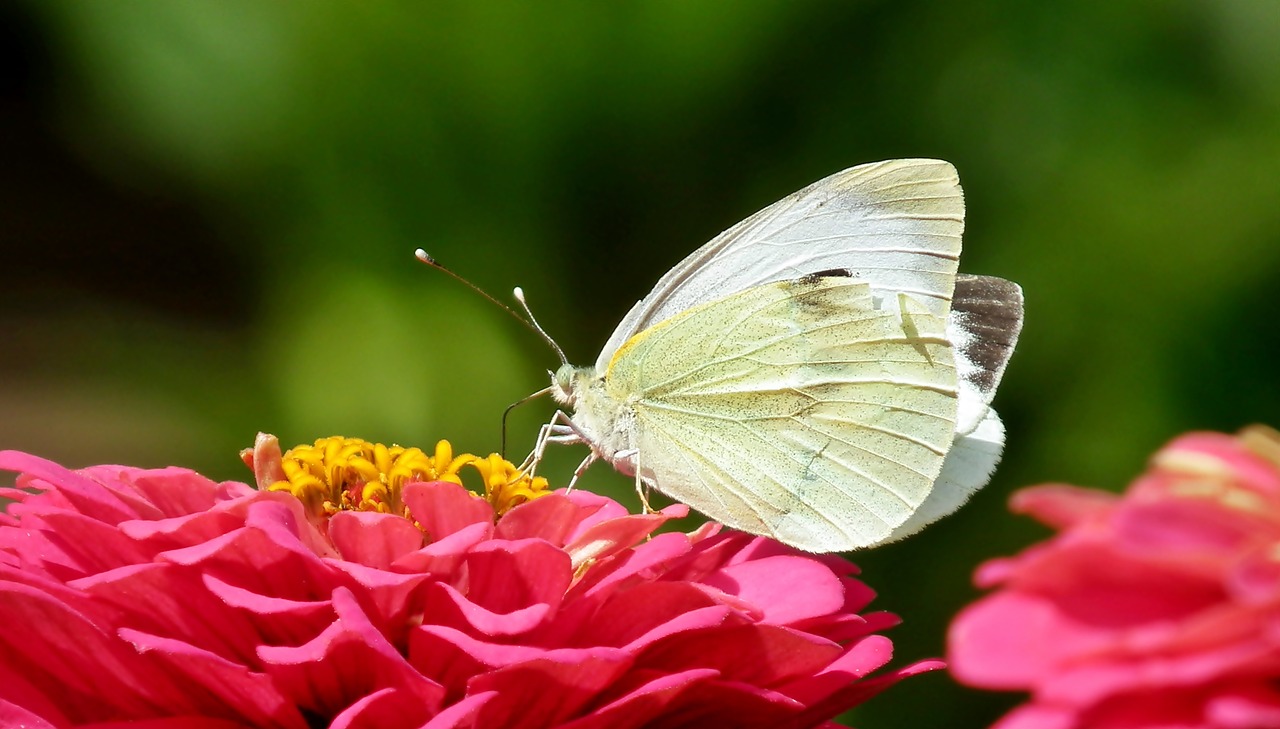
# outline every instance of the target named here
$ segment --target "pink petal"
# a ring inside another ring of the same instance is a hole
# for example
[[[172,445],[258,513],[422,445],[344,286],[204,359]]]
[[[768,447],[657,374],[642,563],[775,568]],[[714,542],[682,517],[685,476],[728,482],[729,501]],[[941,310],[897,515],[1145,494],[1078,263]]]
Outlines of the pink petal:
[[[601,560],[630,548],[638,543],[655,530],[663,522],[659,515],[646,514],[621,517],[596,524],[580,533],[565,549],[570,555],[575,566]]]
[[[4,720],[11,716],[34,716],[57,727],[71,726],[72,722],[63,711],[65,697],[55,690],[47,690],[41,685],[46,677],[28,674],[24,666],[14,665],[7,659],[7,652],[0,655],[4,657],[0,662],[0,686],[3,686],[3,698],[0,698],[0,726],[10,726],[21,727],[20,723],[9,723]]]
[[[1200,569],[1213,575],[1221,571],[1220,560],[1233,558],[1238,552],[1271,543],[1278,535],[1273,517],[1244,510],[1226,508],[1215,501],[1206,499],[1178,498],[1132,505],[1118,510],[1112,522],[1113,539],[1125,548],[1137,552],[1144,552],[1164,560],[1175,560],[1184,565],[1186,570]]]
[[[738,532],[725,531],[692,545],[692,549],[680,558],[672,560],[666,572],[665,579],[683,580],[697,582],[728,564],[745,560],[739,558],[742,552],[750,549],[755,546],[755,537]]]
[[[1211,724],[1229,729],[1249,729],[1253,727],[1280,727],[1280,692],[1265,680],[1255,685],[1246,685],[1210,698],[1206,701],[1205,714]]]
[[[245,617],[253,626],[248,634],[258,636],[260,644],[277,645],[294,645],[311,640],[334,620],[333,606],[329,600],[293,600],[268,596],[230,584],[209,575],[202,575],[202,581],[206,589],[226,605]]]
[[[997,724],[1001,729],[1050,727],[1104,729],[1238,729],[1280,726],[1280,697],[1271,685],[1280,673],[1280,591],[1274,555],[1280,540],[1280,462],[1259,454],[1280,446],[1257,432],[1239,437],[1199,433],[1178,439],[1154,456],[1151,467],[1121,496],[1067,487],[1042,487],[1021,492],[1016,505],[1063,529],[1061,534],[1024,551],[1021,555],[983,566],[978,582],[1003,589],[967,608],[953,623],[950,635],[951,664],[958,679],[986,687],[1031,689],[1034,698]],[[1254,686],[1266,686],[1261,694],[1250,693]]]
[[[758,607],[763,612],[761,622],[783,625],[829,614],[841,608],[844,603],[844,593],[839,578],[821,563],[800,556],[780,555],[729,566],[707,577],[703,582],[736,596]]]
[[[822,670],[843,652],[839,645],[790,629],[764,624],[746,624],[709,630],[688,631],[651,643],[640,651],[636,659],[638,666],[674,672],[695,668],[714,668],[729,680],[765,686],[773,685]]]
[[[1152,695],[1140,694],[1114,697],[1102,703],[1094,705],[1074,706],[1076,726],[1097,727],[1101,729],[1144,729],[1157,727],[1161,729],[1216,729],[1207,723],[1203,715],[1204,696],[1198,691],[1164,692]],[[1051,701],[1044,704],[1051,707],[1060,706]],[[1260,725],[1251,729],[1263,729]]]
[[[618,553],[637,544],[672,517],[665,510],[656,514],[630,515],[602,522],[580,531],[565,548],[576,566],[603,559]]]
[[[77,557],[78,545],[69,545],[66,539],[56,534],[52,534],[39,527],[43,521],[34,516],[23,520],[24,527],[0,528],[0,551],[4,557],[3,563],[17,570],[24,570],[33,575],[37,573],[52,580],[60,581],[81,576],[84,572]],[[20,505],[14,504],[9,507],[11,513],[20,513]]]
[[[989,560],[980,565],[975,571],[972,583],[977,587],[983,589],[992,589],[1015,578],[1027,556],[1038,548],[1034,546],[1027,550],[1020,558],[998,558]]]
[[[842,577],[841,582],[844,588],[845,601],[842,607],[842,612],[855,613],[865,609],[873,600],[876,596],[875,591],[859,580],[847,577]],[[837,574],[849,574],[847,571],[833,570]]]
[[[624,646],[628,651],[637,652],[653,644],[668,641],[679,642],[679,636],[684,633],[706,629],[747,624],[747,619],[724,605],[713,605],[705,608],[692,609],[653,627]]]
[[[153,520],[132,520],[120,524],[120,531],[130,538],[144,544],[154,553],[197,544],[227,533],[243,526],[245,522],[245,516],[252,504],[258,501],[273,501],[284,504],[295,500],[287,494],[255,492],[245,497],[232,501],[224,501],[213,504],[208,510],[185,515]]]
[[[991,729],[1076,729],[1080,726],[1079,719],[1069,707],[1059,707],[1037,704],[1028,704],[1017,708],[999,720]]]
[[[95,717],[149,715],[150,701],[142,692],[165,684],[164,676],[152,666],[138,661],[136,653],[131,647],[64,604],[33,588],[13,583],[0,583],[0,645],[6,645],[4,664],[29,677],[31,682],[25,687],[40,690],[48,697],[56,696],[60,709],[68,715],[81,721]],[[8,694],[22,705],[33,706],[30,701]],[[81,655],[93,655],[93,661],[80,660]],[[35,631],[29,626],[41,626]]]
[[[290,697],[283,695],[272,680],[263,674],[250,672],[241,662],[226,660],[210,652],[174,639],[164,638],[126,629],[121,631],[121,638],[129,642],[164,674],[166,680],[155,688],[165,688],[161,704],[167,713],[218,718],[264,728],[303,729],[308,725]]]
[[[543,603],[553,609],[558,607],[573,578],[573,568],[567,553],[541,540],[530,539],[518,541],[493,541],[479,545],[470,551],[466,558],[471,578],[467,597],[473,603],[495,613],[506,613]]]
[[[803,676],[779,688],[781,692],[806,705],[817,703],[887,664],[893,654],[892,642],[882,636],[870,636],[851,647],[829,665],[815,674]],[[942,667],[941,662],[936,662],[938,667]]]
[[[573,644],[636,648],[673,631],[721,624],[729,610],[719,605],[705,590],[684,582],[640,583],[631,589],[614,593],[602,604],[592,600],[579,601],[590,615],[565,615],[564,619],[573,633],[560,638]],[[703,615],[695,623],[685,623],[685,618]]]
[[[429,540],[438,541],[472,524],[481,523],[494,524],[494,511],[487,501],[456,484],[445,482],[416,483],[406,484],[402,492],[402,499]]]
[[[172,716],[163,718],[139,720],[115,721],[77,725],[77,729],[246,729],[246,723],[196,716]]]
[[[386,688],[367,695],[357,700],[341,712],[329,724],[327,729],[414,729],[421,725],[421,707],[416,705],[416,699],[405,693],[392,688]]]
[[[251,487],[237,482],[216,483],[188,469],[172,467],[133,473],[126,479],[130,489],[159,511],[160,517],[150,516],[145,518],[177,517],[205,512],[219,502],[229,500],[232,491],[236,497],[255,493]]]
[[[336,514],[330,519],[328,533],[343,560],[354,562],[377,569],[387,569],[398,559],[423,547],[425,541],[423,532],[408,520],[398,515],[347,511]]]
[[[1248,552],[1242,556],[1226,576],[1225,586],[1232,600],[1246,606],[1261,606],[1274,604],[1280,601],[1280,561],[1276,560],[1269,549]]]
[[[737,729],[781,729],[804,708],[792,699],[775,691],[748,683],[708,678],[691,683],[669,702],[662,718],[655,722],[658,726],[703,727],[733,727]],[[815,722],[804,724],[805,729],[814,726]]]
[[[313,537],[303,537],[312,529],[300,515],[273,502],[258,502],[253,505],[246,520],[248,526],[198,545],[166,552],[163,556],[167,561],[196,568],[225,582],[253,590],[262,594],[298,600],[322,599],[330,593],[335,582],[331,569],[316,554]]]
[[[894,614],[882,612],[874,612],[863,615],[830,615],[817,617],[809,620],[792,623],[788,627],[815,635],[837,643],[847,644],[875,632],[889,629],[901,623],[900,619]]]
[[[0,726],[18,729],[62,729],[59,725],[45,720],[44,715],[31,712],[21,707],[4,700],[0,698]]]
[[[35,489],[52,496],[59,502],[82,513],[95,515],[104,521],[114,523],[138,516],[131,504],[126,504],[115,494],[111,493],[98,482],[67,469],[56,463],[17,451],[0,451],[0,469],[22,473],[18,485],[24,489]]]
[[[465,573],[466,556],[475,546],[492,538],[494,526],[486,521],[469,525],[396,560],[392,566],[395,570],[403,572],[431,574],[438,580],[449,582],[459,578],[461,573]]]
[[[373,622],[382,630],[399,635],[400,629],[392,627],[408,625],[414,618],[411,614],[419,612],[421,595],[425,585],[431,584],[431,576],[426,574],[408,574],[370,568],[358,563],[338,560],[325,560],[333,578],[333,584],[342,585],[361,597],[361,602]]]
[[[536,603],[504,613],[496,613],[474,603],[450,586],[442,583],[434,583],[428,587],[423,608],[424,614],[431,616],[432,622],[445,627],[453,627],[488,636],[518,636],[529,632],[546,621],[554,612],[553,606],[543,603]]]
[[[477,692],[494,691],[497,695],[482,706],[476,714],[475,729],[537,729],[554,726],[576,715],[630,667],[632,658],[623,651],[603,648],[581,649],[562,649],[548,652],[541,658],[495,670],[476,677],[468,689]]]
[[[46,565],[62,579],[71,579],[145,561],[150,561],[153,555],[141,549],[136,542],[127,538],[113,525],[104,523],[97,519],[73,512],[61,511],[41,514],[45,535],[75,535],[74,538],[61,540],[57,545],[61,569],[52,569],[54,565]]]
[[[651,539],[636,546],[632,550],[603,561],[592,566],[571,589],[566,599],[570,600],[589,596],[596,599],[602,599],[610,593],[632,585],[653,581],[655,574],[662,574],[663,581],[672,581],[672,577],[666,574],[670,565],[689,553],[692,546],[686,536],[678,533],[657,534]]]
[[[301,503],[283,493],[268,493],[262,498],[247,501],[244,522],[246,527],[260,531],[277,543],[303,555],[313,554],[321,557],[334,558],[338,556],[329,539],[318,531],[308,518]]]
[[[864,702],[904,679],[922,673],[941,669],[946,666],[940,661],[922,661],[905,668],[848,684],[834,691],[821,700],[807,707],[788,721],[778,725],[776,729],[802,729],[813,726],[824,718],[846,711],[856,705]]]
[[[1116,504],[1119,497],[1115,494],[1092,489],[1060,484],[1050,484],[1020,489],[1010,499],[1010,511],[1017,514],[1026,514],[1053,528],[1065,529],[1088,520],[1104,517]]]
[[[648,679],[638,685],[627,687],[624,694],[586,716],[560,725],[557,729],[639,729],[650,725],[650,721],[661,724],[658,718],[669,711],[674,704],[700,684],[718,678],[718,673],[710,669],[694,669],[673,674],[639,671],[632,674],[636,679]],[[618,686],[612,687],[616,694]]]
[[[406,694],[410,700],[405,704],[416,707],[420,715],[405,717],[410,723],[421,724],[440,709],[444,696],[442,687],[413,669],[396,649],[371,624],[348,589],[340,588],[333,593],[333,603],[337,618],[331,626],[313,640],[298,647],[264,646],[258,649],[265,671],[280,689],[300,708],[320,716],[333,716],[362,697],[389,687]]]
[[[483,706],[498,696],[497,692],[493,691],[471,694],[443,710],[420,728],[423,729],[472,729],[475,725],[475,716]]]
[[[497,523],[496,536],[501,539],[514,540],[534,538],[544,540],[561,547],[581,520],[595,509],[583,507],[562,493],[552,493],[534,500],[523,503],[508,511]]]
[[[1187,571],[1182,564],[1128,551],[1111,541],[1080,535],[1068,535],[1048,549],[1024,555],[1008,586],[1024,591],[1045,595],[1058,603],[1062,612],[1073,620],[1113,629],[1155,620],[1177,619],[1221,600],[1222,588],[1217,579]],[[1107,564],[1107,569],[1099,571],[1098,564]]]
[[[562,495],[578,507],[580,515],[574,528],[566,538],[566,544],[574,540],[582,533],[598,524],[606,521],[623,517],[628,515],[627,509],[619,503],[606,497],[582,490],[567,491],[559,489],[556,493]]]
[[[1263,496],[1280,499],[1280,471],[1275,464],[1259,456],[1248,448],[1239,437],[1216,433],[1192,433],[1176,439],[1153,458],[1156,467],[1202,474],[1211,474],[1215,472],[1220,476],[1232,478],[1235,482]]]
[[[160,634],[184,636],[187,641],[224,656],[245,660],[254,657],[257,635],[243,614],[226,610],[218,598],[203,589],[203,583],[198,575],[167,564],[154,563],[123,568],[78,581],[72,585],[105,608],[114,608],[114,624]],[[145,600],[138,600],[139,595],[148,596]]]
[[[1066,620],[1052,602],[1036,596],[1014,592],[1005,592],[989,596],[966,608],[952,623],[948,637],[948,662],[951,672],[962,682],[993,689],[1027,689],[1045,677],[1070,656],[1104,645],[1108,637]],[[1053,636],[1053,640],[1044,640],[1043,636]]]
[[[527,662],[541,657],[548,651],[539,647],[486,641],[471,636],[459,630],[437,625],[423,625],[411,631],[409,639],[409,662],[425,675],[431,676],[445,687],[451,696],[464,693],[471,679],[492,669]]]
[[[1050,701],[1082,705],[1099,702],[1106,698],[1127,692],[1135,693],[1173,689],[1180,693],[1243,674],[1254,674],[1274,670],[1277,665],[1277,646],[1271,643],[1246,639],[1215,645],[1207,639],[1203,649],[1181,653],[1169,653],[1156,650],[1124,649],[1101,652],[1091,661],[1060,667],[1056,673],[1042,681],[1037,695]]]

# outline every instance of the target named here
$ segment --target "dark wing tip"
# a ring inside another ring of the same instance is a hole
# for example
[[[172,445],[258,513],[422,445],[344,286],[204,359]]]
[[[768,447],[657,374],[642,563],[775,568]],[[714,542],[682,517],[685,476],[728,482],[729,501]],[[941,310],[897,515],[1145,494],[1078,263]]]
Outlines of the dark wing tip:
[[[1022,326],[1024,301],[1021,288],[1013,282],[996,277],[961,274],[957,276],[952,305],[952,310],[961,326],[969,335],[966,341],[959,343],[960,353],[975,366],[967,375],[967,379],[982,392],[990,393],[998,385],[1016,344]]]

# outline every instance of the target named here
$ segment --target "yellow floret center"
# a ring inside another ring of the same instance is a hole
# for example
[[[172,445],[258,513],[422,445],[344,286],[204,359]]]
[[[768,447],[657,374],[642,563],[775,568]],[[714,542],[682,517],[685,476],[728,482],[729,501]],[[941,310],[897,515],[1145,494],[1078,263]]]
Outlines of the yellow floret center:
[[[460,473],[468,466],[478,473],[484,484],[484,495],[499,516],[519,504],[549,493],[548,480],[540,477],[530,478],[496,453],[484,459],[468,453],[454,455],[452,445],[446,440],[439,440],[431,456],[417,447],[388,446],[359,439],[334,436],[319,439],[312,445],[301,445],[284,452],[281,465],[285,478],[270,485],[270,491],[289,491],[318,515],[329,516],[340,511],[372,511],[410,516],[402,500],[404,485],[414,482],[445,481],[465,486]]]

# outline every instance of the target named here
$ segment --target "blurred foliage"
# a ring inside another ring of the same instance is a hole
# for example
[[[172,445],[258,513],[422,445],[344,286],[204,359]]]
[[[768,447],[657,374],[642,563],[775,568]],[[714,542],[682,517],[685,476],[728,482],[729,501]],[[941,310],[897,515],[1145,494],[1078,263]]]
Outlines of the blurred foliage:
[[[3,250],[0,330],[9,352],[0,365],[0,447],[18,447],[69,462],[181,463],[223,478],[244,478],[234,453],[262,429],[297,443],[333,433],[424,446],[443,436],[476,453],[497,449],[502,407],[543,385],[554,355],[497,309],[411,258],[418,245],[497,296],[520,283],[541,319],[576,361],[590,361],[618,318],[671,264],[718,231],[801,186],[853,163],[903,156],[945,157],[961,170],[969,206],[964,270],[1010,277],[1027,290],[1027,327],[997,403],[1011,432],[1005,466],[969,507],[914,539],[857,557],[885,608],[905,617],[895,636],[899,662],[941,654],[947,618],[974,596],[968,577],[980,560],[1012,551],[1045,532],[1003,511],[1008,493],[1023,484],[1053,480],[1120,488],[1159,444],[1183,430],[1279,422],[1277,292],[1280,281],[1280,4],[1262,0],[862,2],[740,0],[732,5],[678,0],[612,3],[304,3],[39,0],[0,8]],[[1012,700],[964,689],[941,673],[905,682],[855,714],[859,726],[985,726]],[[550,405],[526,405],[512,425],[513,456],[519,458]],[[598,467],[586,485],[632,499],[627,482]],[[555,453],[547,474],[564,476],[583,452]]]

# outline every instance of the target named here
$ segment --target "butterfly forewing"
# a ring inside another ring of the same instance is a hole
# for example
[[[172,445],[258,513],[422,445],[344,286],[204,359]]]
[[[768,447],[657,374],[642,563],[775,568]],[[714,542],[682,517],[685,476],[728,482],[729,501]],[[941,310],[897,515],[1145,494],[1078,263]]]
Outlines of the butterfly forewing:
[[[888,297],[877,306],[870,285],[853,277],[808,277],[755,287],[693,308],[639,334],[617,351],[606,374],[606,389],[618,402],[627,402],[634,412],[640,473],[662,491],[727,524],[818,552],[849,549],[883,541],[925,501],[954,436],[957,386],[953,353],[945,335],[945,320],[911,296]]]
[[[635,305],[614,332],[595,364],[602,370],[622,344],[638,333],[690,308],[762,284],[793,279],[824,270],[844,270],[870,284],[875,297],[903,292],[913,295],[940,316],[946,316],[952,294],[964,223],[964,203],[955,167],[940,160],[908,159],[860,165],[831,175],[754,214],[695,251],[664,276],[649,295]]]

